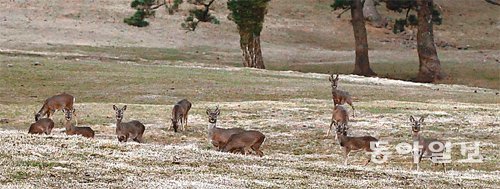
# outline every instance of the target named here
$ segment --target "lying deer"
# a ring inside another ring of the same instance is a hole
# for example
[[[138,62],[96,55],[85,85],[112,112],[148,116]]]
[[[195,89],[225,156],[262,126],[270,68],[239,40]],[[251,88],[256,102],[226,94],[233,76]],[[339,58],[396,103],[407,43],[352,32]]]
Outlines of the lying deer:
[[[223,146],[225,146],[231,136],[234,134],[240,133],[245,131],[244,129],[238,128],[228,128],[230,129],[218,128],[216,125],[218,116],[220,115],[220,110],[218,105],[215,110],[207,109],[206,113],[207,113],[209,120],[208,120],[210,124],[208,127],[208,138],[214,147],[220,150]]]
[[[419,164],[423,158],[430,158],[432,162],[436,162],[435,158],[443,158],[446,148],[446,142],[435,139],[425,138],[421,136],[421,131],[422,125],[424,121],[424,116],[417,120],[412,116],[410,116],[410,121],[412,125],[411,129],[412,131],[412,139],[414,144],[417,143],[418,145],[418,149],[413,149],[414,157],[418,157],[418,160],[416,161],[417,167],[417,171],[419,171]],[[441,163],[445,172],[446,172],[446,167],[445,163]],[[431,151],[432,148],[435,151]],[[413,162],[411,168],[413,168]]]
[[[262,157],[264,155],[262,151],[260,149],[261,146],[265,140],[265,135],[258,131],[249,130],[251,131],[246,131],[231,135],[226,144],[220,148],[222,152],[239,152],[246,155],[248,150],[251,149],[256,152],[256,154]]]
[[[65,114],[66,121],[65,121],[64,125],[66,129],[65,133],[68,135],[81,135],[84,137],[90,138],[94,138],[95,132],[89,127],[77,127],[75,126],[71,123],[73,115],[74,115],[75,109],[69,110],[62,109]]]
[[[327,132],[326,137],[328,137],[332,129],[333,124],[337,125],[341,123],[342,124],[347,125],[349,118],[349,117],[347,109],[340,105],[334,107],[334,110],[332,114],[331,123]]]
[[[355,109],[353,105],[352,98],[350,94],[348,92],[340,90],[337,89],[339,77],[338,73],[334,79],[333,75],[333,73],[329,78],[330,83],[331,81],[332,93],[332,98],[334,102],[334,106],[341,105],[345,104],[346,103],[350,105],[353,110],[353,118]]]
[[[45,100],[45,101],[42,107],[35,115],[35,121],[46,115],[48,118],[55,113],[56,110],[61,110],[65,109],[67,110],[71,110],[75,107],[73,107],[75,100],[75,99],[72,95],[65,93],[61,93],[61,94],[53,96]]]
[[[54,122],[49,118],[43,118],[36,121],[36,122],[30,125],[28,133],[31,134],[42,134],[44,133],[48,135],[52,132],[51,131],[54,127]]]
[[[127,142],[128,139],[131,138],[135,141],[139,143],[143,143],[143,134],[145,130],[145,126],[140,122],[136,120],[135,120],[128,122],[122,122],[123,116],[123,114],[127,107],[126,105],[122,108],[121,109],[113,105],[113,109],[115,110],[116,116],[116,134],[119,142]]]
[[[344,165],[347,165],[349,155],[351,151],[357,151],[361,150],[367,152],[367,153],[372,152],[374,151],[372,150],[370,144],[373,143],[377,143],[378,141],[379,140],[371,136],[355,137],[351,137],[347,136],[347,132],[348,128],[347,125],[340,123],[342,124],[336,124],[337,135],[337,140],[341,141],[340,142],[340,146],[343,148],[344,152]],[[371,157],[369,157],[364,164],[365,167],[371,160]]]
[[[172,122],[172,126],[174,130],[174,132],[177,132],[178,128],[178,123],[180,120],[181,127],[182,129],[180,130],[184,131],[185,127],[187,127],[187,125],[188,113],[192,105],[188,100],[184,99],[175,104],[172,111],[172,116],[171,120]]]

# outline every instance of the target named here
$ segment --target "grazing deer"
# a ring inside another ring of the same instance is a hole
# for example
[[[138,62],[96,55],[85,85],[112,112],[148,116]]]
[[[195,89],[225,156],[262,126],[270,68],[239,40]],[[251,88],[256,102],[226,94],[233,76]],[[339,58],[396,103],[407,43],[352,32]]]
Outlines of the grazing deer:
[[[75,98],[71,95],[63,92],[63,93],[51,97],[45,100],[45,101],[42,107],[35,115],[35,121],[46,115],[47,115],[48,118],[55,113],[56,110],[61,110],[65,109],[67,110],[71,110],[74,108],[73,105],[75,101]]]
[[[245,131],[244,129],[238,128],[228,128],[230,129],[218,128],[216,125],[218,116],[220,115],[220,110],[218,105],[215,110],[207,109],[206,113],[207,113],[209,120],[208,120],[210,124],[208,127],[208,138],[214,147],[220,150],[223,146],[225,146],[231,136],[234,134],[240,133]]]
[[[327,132],[326,137],[328,137],[332,129],[333,124],[337,125],[341,123],[342,124],[347,125],[349,118],[349,117],[347,109],[340,105],[334,107],[334,110],[332,114],[331,123]]]
[[[28,133],[31,134],[42,134],[44,133],[48,135],[52,132],[51,131],[54,127],[54,122],[49,118],[43,118],[36,121],[36,122],[30,125]]]
[[[220,148],[222,152],[236,152],[238,151],[246,155],[248,150],[251,149],[256,152],[256,154],[260,156],[261,158],[264,154],[260,149],[261,146],[265,140],[265,135],[258,131],[250,130],[251,131],[246,131],[239,133],[231,135],[231,136],[226,144]]]
[[[331,82],[332,92],[332,98],[334,102],[334,106],[341,105],[342,105],[346,103],[350,105],[353,110],[353,118],[355,109],[353,105],[352,98],[350,94],[348,92],[340,90],[337,89],[339,77],[338,73],[334,79],[333,74],[330,75],[329,80]]]
[[[116,134],[119,142],[127,142],[128,138],[132,138],[136,142],[140,143],[144,142],[142,137],[145,130],[145,126],[140,122],[136,120],[135,120],[128,122],[122,122],[123,116],[123,114],[127,107],[126,105],[120,109],[114,105],[113,106],[114,111],[115,109],[116,117]]]
[[[81,135],[84,137],[90,138],[94,138],[95,132],[89,127],[77,127],[72,124],[71,121],[75,111],[75,109],[69,110],[62,109],[64,110],[61,110],[65,113],[66,123],[65,121],[64,125],[66,129],[65,133],[68,135]]]
[[[172,111],[172,116],[171,120],[172,122],[172,126],[174,130],[174,132],[177,132],[178,128],[178,123],[180,120],[181,127],[182,129],[180,130],[184,131],[185,127],[187,127],[187,125],[188,113],[192,105],[188,100],[184,99],[175,104]]]
[[[337,140],[341,141],[340,142],[340,146],[343,148],[344,154],[344,165],[347,165],[349,155],[351,151],[360,151],[360,150],[364,151],[368,153],[373,151],[373,149],[371,149],[371,143],[377,143],[378,141],[379,140],[371,136],[355,137],[351,137],[347,136],[347,132],[348,128],[347,125],[340,123],[342,124],[334,124],[336,125],[337,135]],[[365,167],[371,160],[371,157],[369,157],[364,164]]]
[[[415,162],[417,165],[417,171],[419,171],[419,164],[423,158],[430,158],[432,162],[438,161],[434,158],[443,158],[445,152],[447,147],[445,141],[441,141],[436,139],[425,138],[421,136],[421,131],[422,125],[424,121],[424,116],[417,120],[412,116],[410,116],[410,121],[412,125],[411,127],[412,133],[412,139],[414,144],[414,148],[416,143],[418,145],[418,149],[414,149],[413,148],[414,157],[419,159]],[[446,171],[446,167],[445,163],[441,163],[445,173]],[[413,168],[413,162],[411,168]]]

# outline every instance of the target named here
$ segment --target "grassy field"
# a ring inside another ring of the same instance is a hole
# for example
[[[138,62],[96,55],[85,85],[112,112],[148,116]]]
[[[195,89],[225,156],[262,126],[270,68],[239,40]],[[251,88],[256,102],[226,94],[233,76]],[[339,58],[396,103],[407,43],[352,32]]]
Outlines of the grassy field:
[[[388,163],[362,166],[363,153],[351,154],[350,165],[344,167],[341,151],[333,138],[324,136],[329,120],[332,106],[330,88],[326,74],[270,71],[190,63],[159,61],[128,61],[123,58],[114,59],[90,57],[4,55],[0,55],[0,119],[8,119],[0,124],[0,183],[1,187],[61,187],[65,188],[101,187],[234,188],[281,188],[287,186],[299,188],[353,187],[357,188],[372,187],[408,188],[413,187],[469,187],[486,188],[495,187],[500,183],[498,155],[500,99],[495,90],[469,87],[459,85],[423,84],[384,79],[342,75],[340,88],[349,91],[355,99],[356,117],[352,117],[350,135],[359,136],[368,134],[389,142],[388,148],[393,151],[398,142],[411,142],[408,115],[427,115],[424,135],[445,139],[457,144],[452,151],[453,162],[448,167],[448,172],[444,173],[441,167],[430,166],[428,160],[422,163],[422,172],[410,171],[411,155],[392,154]],[[59,112],[54,116],[56,127],[51,136],[29,136],[26,129],[33,120],[33,112],[37,111],[46,97],[64,91],[76,96],[79,125],[90,126],[97,132],[94,140],[65,135],[62,125],[63,114]],[[204,109],[221,105],[220,126],[261,130],[268,137],[262,148],[265,154],[263,158],[215,152],[207,141],[207,119]],[[114,117],[113,104],[130,106],[125,113],[125,120],[138,119],[146,124],[145,144],[118,143],[114,134]],[[178,134],[168,129],[172,105],[182,98],[189,98],[193,103],[187,131]],[[457,143],[479,141],[483,163],[459,163],[455,161],[464,158]]]
[[[372,69],[384,78],[369,78],[349,75],[353,69],[354,45],[350,17],[347,13],[339,20],[330,7],[332,0],[271,0],[261,36],[264,60],[268,70],[242,68],[236,25],[228,19],[225,1],[216,1],[213,14],[220,19],[221,25],[201,23],[196,32],[186,32],[179,27],[184,18],[183,12],[172,16],[159,9],[147,28],[130,27],[123,23],[123,19],[133,14],[129,0],[74,1],[62,3],[56,0],[0,1],[0,115],[0,188],[498,188],[500,181],[499,143],[500,139],[500,63],[498,36],[499,30],[498,8],[482,1],[460,0],[435,0],[443,10],[443,25],[435,26],[435,41],[452,44],[437,51],[447,78],[436,84],[419,84],[400,80],[411,80],[417,75],[418,63],[415,41],[379,28],[367,27]],[[349,136],[371,135],[388,142],[387,146],[392,154],[386,163],[360,166],[366,157],[364,153],[352,154],[346,167],[341,149],[333,137],[324,137],[333,109],[327,73],[342,73],[339,88],[350,92],[354,100],[356,117],[351,117]],[[238,127],[262,131],[267,136],[263,147],[264,157],[248,156],[217,152],[208,142],[206,109],[221,105],[221,114],[218,124],[222,127]],[[89,126],[96,131],[96,139],[64,135],[62,112],[57,112],[53,118],[57,126],[50,135],[35,136],[26,134],[45,98],[65,91],[75,96],[79,126]],[[396,154],[395,147],[400,142],[411,142],[409,115],[426,116],[423,136],[448,140],[454,144],[451,154],[452,160],[445,174],[440,166],[431,166],[428,160],[423,161],[420,172],[410,170],[413,158],[408,154]],[[124,121],[139,120],[145,124],[145,143],[118,143],[115,134],[114,105],[128,105]],[[176,133],[169,129],[172,104],[186,97],[193,103],[186,132]],[[460,163],[466,156],[460,150],[462,144],[470,146],[475,141],[480,142],[479,152],[483,163]],[[379,11],[391,21],[403,16],[380,7]],[[469,47],[461,51],[456,47]]]

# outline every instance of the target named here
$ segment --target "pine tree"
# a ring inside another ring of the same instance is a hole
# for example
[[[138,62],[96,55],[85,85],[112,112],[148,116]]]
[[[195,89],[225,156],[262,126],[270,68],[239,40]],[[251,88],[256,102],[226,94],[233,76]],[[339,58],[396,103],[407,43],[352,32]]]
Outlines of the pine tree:
[[[441,67],[434,41],[433,28],[433,24],[441,24],[442,20],[441,14],[440,14],[432,0],[384,0],[388,9],[394,11],[401,12],[406,9],[406,17],[404,20],[400,19],[396,21],[393,31],[398,32],[404,31],[404,27],[410,25],[417,25],[418,30],[417,35],[417,50],[419,58],[419,72],[416,78],[416,81],[421,82],[434,82],[443,78],[443,74],[441,70]],[[416,10],[418,15],[409,15],[410,10]]]
[[[249,67],[265,69],[261,51],[260,34],[263,27],[264,18],[267,12],[267,7],[269,0],[228,0],[227,7],[231,12],[228,16],[228,18],[237,24],[240,36],[240,47],[242,51],[243,63],[244,67]],[[130,25],[141,27],[148,26],[149,24],[145,19],[154,14],[154,10],[162,6],[166,6],[170,13],[176,12],[168,9],[169,7],[177,11],[180,4],[184,2],[181,0],[174,0],[174,4],[170,7],[166,2],[158,4],[155,0],[133,0],[131,7],[136,9],[136,13],[132,16],[124,20],[124,22]],[[199,22],[207,22],[219,25],[220,21],[210,13],[210,8],[216,0],[187,0],[187,3],[200,6],[200,5],[204,8],[196,8],[188,11],[188,15],[184,20],[181,27],[189,31],[195,31]]]
[[[331,7],[335,10],[340,9],[344,9],[344,11],[350,10],[351,12],[353,30],[355,41],[355,52],[356,56],[355,61],[355,66],[353,74],[367,76],[374,76],[377,74],[371,69],[368,54],[368,45],[367,34],[363,12],[363,2],[360,0],[335,0]]]

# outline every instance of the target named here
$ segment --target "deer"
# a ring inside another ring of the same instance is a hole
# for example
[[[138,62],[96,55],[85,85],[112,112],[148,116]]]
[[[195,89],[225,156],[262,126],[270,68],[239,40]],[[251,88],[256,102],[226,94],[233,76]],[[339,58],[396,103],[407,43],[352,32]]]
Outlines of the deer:
[[[182,130],[183,132],[186,126],[187,128],[187,125],[188,113],[192,105],[188,100],[184,99],[175,104],[172,111],[172,116],[171,120],[172,122],[172,126],[174,130],[174,132],[177,132],[178,128],[178,122],[180,122]]]
[[[347,125],[349,118],[348,112],[346,108],[340,105],[336,106],[335,105],[332,115],[331,122],[329,128],[325,137],[328,137],[332,129],[333,124],[337,124],[341,123],[345,125]]]
[[[68,110],[63,109],[62,111],[65,113],[65,118],[66,120],[64,124],[66,131],[64,132],[68,135],[80,135],[87,138],[94,138],[95,132],[89,127],[77,127],[75,126],[71,123],[73,115],[74,115],[76,109]]]
[[[420,167],[419,165],[423,157],[430,158],[432,162],[435,162],[435,158],[442,158],[447,148],[446,143],[447,142],[431,138],[426,138],[422,137],[422,133],[423,123],[425,119],[423,115],[418,121],[412,116],[410,116],[411,127],[412,135],[412,139],[414,144],[413,148],[413,152],[414,158],[418,158],[416,161],[417,171],[419,171]],[[445,163],[441,163],[445,173],[446,171],[446,167]],[[410,169],[413,169],[413,162]]]
[[[211,143],[214,147],[220,151],[223,146],[225,146],[231,136],[245,131],[244,129],[238,128],[227,128],[229,129],[221,128],[217,127],[217,121],[219,114],[220,116],[220,110],[218,105],[213,112],[209,107],[206,111],[208,118],[209,123],[210,123],[208,127],[208,138]]]
[[[63,93],[56,95],[46,99],[43,105],[39,111],[35,114],[35,121],[37,121],[42,117],[46,115],[48,119],[49,117],[55,113],[56,110],[61,110],[65,109],[67,110],[71,110],[75,107],[73,107],[75,100],[75,98],[71,95],[63,92]],[[75,117],[75,119],[77,125],[77,121]]]
[[[251,148],[257,155],[261,157],[265,154],[260,150],[261,145],[264,143],[265,139],[265,135],[258,131],[252,130],[247,130],[249,131],[245,131],[235,134],[231,135],[227,143],[220,148],[220,151],[225,152],[239,152],[245,155],[247,155],[247,150],[248,152]]]
[[[47,135],[51,134],[51,132],[54,127],[54,123],[52,119],[48,118],[44,118],[40,119],[30,125],[28,133],[31,134],[43,134],[45,133]]]
[[[374,137],[370,136],[354,137],[347,136],[347,132],[348,128],[344,123],[340,123],[340,124],[335,123],[336,127],[336,137],[344,151],[344,165],[348,166],[348,158],[351,152],[354,151],[366,151],[364,152],[369,153],[373,152],[373,149],[371,149],[371,144],[373,143],[378,144],[378,139]],[[365,166],[371,161],[371,157],[370,157],[365,161],[364,166]],[[383,155],[378,155],[381,156]]]
[[[143,143],[143,134],[145,130],[145,126],[140,122],[136,120],[135,120],[128,122],[122,122],[124,112],[127,108],[127,105],[125,105],[121,108],[119,108],[115,105],[113,105],[113,109],[115,110],[116,116],[116,134],[119,142],[127,142],[129,138],[130,138],[139,143]]]
[[[355,109],[353,104],[351,95],[348,92],[340,90],[337,89],[338,85],[339,77],[338,73],[334,79],[334,77],[332,73],[329,78],[330,83],[331,81],[332,93],[332,98],[334,102],[334,106],[341,105],[345,104],[346,103],[350,105],[353,110],[353,117],[355,116],[354,113]]]

